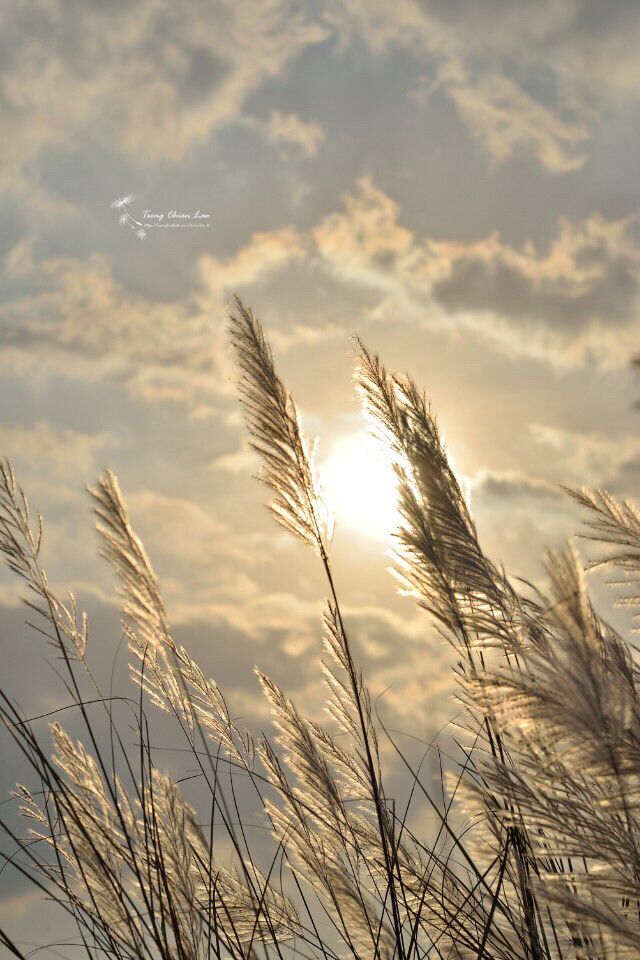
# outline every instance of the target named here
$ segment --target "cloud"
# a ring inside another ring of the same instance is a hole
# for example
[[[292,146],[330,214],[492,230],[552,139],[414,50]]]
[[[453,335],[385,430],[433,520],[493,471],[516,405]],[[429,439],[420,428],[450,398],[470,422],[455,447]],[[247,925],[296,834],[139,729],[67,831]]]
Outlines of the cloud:
[[[636,4],[621,1],[607,5],[606,15],[588,0],[542,5],[532,0],[517,4],[496,0],[478,6],[469,0],[442,5],[433,0],[402,0],[387,6],[360,0],[332,0],[319,13],[312,4],[285,0],[218,0],[213,4],[179,8],[168,0],[143,0],[131,5],[69,3],[65,0],[27,1],[18,12],[9,0],[0,5],[3,97],[0,107],[0,130],[5,148],[2,187],[29,186],[32,202],[47,206],[53,199],[32,180],[33,161],[47,148],[64,151],[86,142],[115,151],[142,167],[180,163],[191,148],[205,142],[222,125],[240,122],[247,99],[269,81],[283,76],[292,62],[310,47],[332,37],[343,51],[356,41],[364,42],[375,56],[407,51],[429,70],[428,93],[442,88],[471,132],[497,163],[519,152],[530,152],[549,171],[565,172],[583,164],[590,134],[608,106],[637,100],[637,36],[640,14]],[[314,156],[324,134],[317,122],[303,122],[296,113],[273,110],[265,130],[275,142],[298,145],[306,156]]]
[[[357,181],[358,193],[343,195],[343,210],[328,214],[312,232],[312,237],[318,253],[324,262],[340,275],[357,282],[368,282],[383,289],[387,286],[385,279],[397,268],[410,269],[416,253],[413,234],[398,223],[400,209],[393,199],[377,188],[370,178],[364,177]]]
[[[7,458],[15,465],[20,465],[21,473],[26,470],[30,476],[40,477],[45,476],[50,484],[52,476],[60,480],[75,480],[79,477],[90,476],[95,470],[96,458],[105,448],[115,446],[116,437],[110,432],[89,435],[43,421],[38,421],[27,426],[0,426],[0,455]]]
[[[231,636],[238,655],[268,670],[273,669],[290,694],[303,698],[313,716],[321,717],[325,698],[319,668],[323,627],[321,595],[307,597],[290,591],[296,577],[286,573],[283,589],[259,589],[252,578],[266,550],[272,552],[278,547],[271,535],[262,540],[259,534],[234,532],[198,505],[178,498],[161,496],[147,489],[128,495],[131,516],[158,573],[171,621],[180,640],[206,629],[220,640]],[[447,659],[426,618],[408,602],[404,615],[371,603],[346,603],[342,608],[357,659],[362,665],[375,696],[385,691],[385,716],[408,717],[422,707],[427,686],[431,696],[451,690]],[[249,675],[224,684],[233,692],[234,709],[240,703],[247,714],[262,720],[261,706],[247,700],[246,687]],[[406,698],[422,683],[418,700]],[[432,653],[425,663],[424,650],[427,643]],[[189,650],[198,657],[198,649],[190,643]]]
[[[226,608],[226,604],[241,605],[254,598],[258,592],[251,572],[261,551],[271,539],[250,531],[232,529],[211,510],[185,498],[163,495],[148,489],[138,489],[126,495],[134,527],[142,540],[160,577],[169,607],[176,622],[191,621]]]
[[[31,277],[31,291],[6,302],[2,309],[2,367],[12,373],[21,373],[28,381],[35,371],[49,370],[57,375],[88,380],[109,378],[124,385],[132,394],[150,401],[170,401],[185,404],[192,411],[214,411],[216,397],[228,390],[228,384],[220,377],[215,358],[215,342],[222,337],[222,325],[210,309],[205,316],[191,297],[177,304],[154,301],[130,293],[114,279],[108,260],[98,253],[81,260],[70,257],[53,258],[34,265]],[[223,303],[217,302],[217,310],[222,318]]]
[[[581,168],[587,155],[579,150],[589,136],[585,122],[570,122],[563,120],[534,99],[508,77],[490,73],[476,84],[453,84],[450,89],[450,96],[473,136],[483,145],[492,159],[499,165],[516,152],[529,150],[549,170],[560,173]]]
[[[561,499],[564,495],[557,485],[545,479],[531,476],[517,471],[498,471],[482,468],[470,480],[470,486],[472,499],[474,503],[477,497],[486,497],[498,500],[504,499],[514,501],[529,498],[544,503],[549,503]]]
[[[68,256],[27,262],[15,296],[6,298],[0,309],[1,368],[28,381],[43,370],[62,376],[86,380],[107,379],[127,389],[133,396],[151,402],[169,402],[183,405],[194,418],[223,414],[226,399],[232,391],[234,369],[229,356],[226,328],[226,304],[233,291],[245,288],[305,255],[303,240],[293,227],[255,234],[232,256],[223,260],[206,254],[198,260],[195,286],[181,301],[163,302],[132,293],[115,279],[108,258],[96,252],[82,259]],[[307,340],[312,334],[301,326],[298,339]]]
[[[635,324],[640,306],[640,253],[630,234],[633,220],[607,221],[597,215],[574,223],[561,220],[557,234],[545,252],[529,244],[516,249],[496,234],[466,244],[416,235],[402,224],[399,205],[366,177],[357,181],[355,192],[345,195],[341,206],[304,231],[290,225],[256,234],[226,259],[205,253],[196,263],[193,286],[181,301],[163,302],[132,293],[115,280],[108,259],[100,254],[26,261],[14,298],[7,297],[0,308],[2,368],[27,380],[38,370],[86,380],[106,378],[146,401],[183,404],[192,417],[226,416],[235,373],[227,342],[225,314],[230,295],[237,290],[247,300],[257,288],[264,302],[273,303],[272,317],[260,311],[279,350],[307,349],[352,333],[361,322],[400,321],[453,336],[463,335],[478,339],[510,355],[536,357],[558,367],[584,364],[589,359],[610,367],[627,363],[637,349]]]
[[[34,888],[17,894],[4,896],[0,901],[0,917],[6,918],[7,920],[14,921],[23,917],[28,914],[32,915],[35,910],[41,908],[42,904],[42,892],[38,889]]]
[[[374,697],[384,696],[381,705],[385,719],[400,720],[424,715],[430,722],[434,721],[433,701],[450,693],[453,683],[449,653],[433,630],[427,616],[420,612],[408,600],[404,616],[371,604],[343,604],[342,610],[354,656]],[[255,645],[254,661],[283,684],[286,692],[304,704],[305,714],[326,723],[326,694],[320,667],[322,648],[322,603],[316,600],[304,601],[288,592],[266,594],[233,608],[219,606],[204,617],[202,622],[224,624],[237,632],[238,637]],[[247,703],[245,708],[250,714],[255,712],[255,704]]]
[[[501,241],[497,233],[474,243],[455,243],[429,238],[420,241],[399,222],[399,206],[366,177],[358,181],[358,194],[344,196],[344,211],[329,214],[312,232],[316,251],[325,267],[342,279],[377,290],[380,299],[370,313],[372,319],[403,315],[441,329],[468,331],[511,353],[541,357],[557,364],[582,363],[589,354],[604,364],[626,363],[634,352],[635,324],[640,306],[640,253],[629,235],[630,220],[608,222],[596,215],[574,224],[562,220],[548,253],[539,252],[531,243],[519,250]]]
[[[482,469],[471,479],[472,509],[483,551],[497,565],[504,565],[509,577],[524,577],[542,587],[546,581],[541,562],[548,547],[557,547],[578,528],[579,513],[569,496],[557,485],[546,480],[517,471],[501,471]],[[514,581],[517,591],[522,588]]]
[[[266,128],[267,137],[271,142],[298,146],[305,157],[316,157],[320,143],[325,139],[325,132],[317,122],[304,122],[294,113],[284,114],[277,110],[271,110]]]
[[[37,156],[44,146],[68,148],[83,137],[126,154],[137,164],[178,163],[193,145],[204,142],[214,128],[237,117],[248,95],[270,78],[279,77],[296,56],[325,37],[328,31],[291,0],[219,0],[215,3],[179,8],[168,0],[146,0],[130,5],[68,3],[64,0],[23,3],[18,12],[8,0],[1,5],[2,31],[3,98],[0,108],[0,127],[5,145],[5,185],[14,187],[27,162]]]
[[[259,460],[257,454],[250,448],[248,440],[245,438],[238,450],[215,455],[210,462],[210,467],[215,470],[219,470],[226,473],[235,474],[246,476],[252,472],[256,473],[256,469],[259,465]]]
[[[305,601],[285,591],[264,594],[249,601],[201,609],[201,615],[180,623],[175,630],[176,640],[184,644],[205,671],[219,681],[234,715],[242,714],[244,721],[268,730],[270,713],[251,672],[256,665],[279,684],[298,703],[306,716],[328,725],[326,710],[327,693],[320,665],[322,650],[322,604],[316,600]],[[346,604],[342,608],[354,654],[377,705],[379,696],[383,719],[393,725],[408,719],[424,719],[427,727],[435,722],[436,702],[445,699],[452,687],[451,660],[447,649],[433,633],[427,617],[408,604],[404,617],[370,604],[361,606]]]
[[[542,5],[535,0],[514,4],[506,0],[491,0],[480,5],[470,0],[457,0],[443,5],[434,0],[400,0],[392,5],[371,4],[366,0],[334,0],[323,14],[345,50],[357,39],[366,43],[374,55],[383,56],[396,51],[408,52],[427,65],[429,72],[414,96],[420,103],[440,88],[451,99],[465,124],[495,162],[502,162],[517,153],[530,153],[550,172],[560,173],[580,167],[586,160],[586,146],[593,129],[612,103],[619,105],[638,100],[637,43],[640,15],[637,5],[621,0],[604,10],[587,0]]]
[[[257,232],[253,234],[247,244],[226,260],[222,260],[209,254],[204,254],[198,261],[199,274],[203,284],[214,295],[218,295],[223,291],[233,290],[256,282],[266,275],[273,273],[293,260],[303,258],[306,254],[306,247],[303,238],[295,227],[287,226],[267,232]]]
[[[439,713],[446,709],[446,701],[454,686],[452,670],[453,653],[433,627],[431,620],[423,611],[417,610],[413,599],[408,599],[396,610],[381,607],[373,603],[343,604],[342,610],[355,660],[362,667],[366,681],[375,703],[386,723],[402,724],[411,719],[411,728],[415,731],[417,721],[423,720],[427,726],[432,728],[444,719]]]
[[[596,432],[585,433],[563,429],[545,424],[533,423],[530,427],[534,441],[545,448],[546,460],[555,460],[555,471],[560,474],[562,483],[613,488],[618,485],[620,473],[640,467],[640,437],[634,434],[619,436],[606,436]]]
[[[627,237],[629,221],[607,222],[597,215],[575,224],[563,221],[547,255],[540,254],[530,245],[523,250],[516,250],[501,242],[497,235],[475,244],[451,248],[445,252],[442,275],[433,279],[433,297],[453,313],[468,311],[490,311],[512,321],[534,326],[541,324],[552,326],[555,333],[569,347],[569,340],[598,322],[605,322],[624,328],[636,319],[640,286],[639,272],[640,256],[638,249]]]
[[[529,428],[532,439],[542,450],[539,458],[545,477],[517,471],[480,469],[471,479],[472,507],[481,545],[493,562],[504,563],[509,575],[526,577],[544,589],[546,578],[542,562],[547,549],[561,547],[566,540],[584,532],[585,512],[562,487],[604,487],[622,500],[636,487],[640,466],[640,438],[633,434],[606,436],[595,431],[583,432],[534,423]],[[587,557],[594,552],[589,546],[581,547],[579,540],[576,544]]]

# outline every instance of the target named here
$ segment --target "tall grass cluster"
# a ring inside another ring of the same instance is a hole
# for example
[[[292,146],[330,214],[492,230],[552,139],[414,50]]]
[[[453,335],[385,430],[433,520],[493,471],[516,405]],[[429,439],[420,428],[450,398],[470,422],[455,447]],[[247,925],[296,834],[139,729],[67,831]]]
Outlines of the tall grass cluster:
[[[0,692],[0,711],[6,729],[33,772],[33,786],[18,785],[14,795],[27,822],[20,835],[3,819],[11,864],[74,922],[79,950],[89,958],[192,960],[292,957],[367,960],[597,960],[640,957],[640,675],[630,644],[597,614],[589,598],[582,564],[573,545],[546,556],[547,590],[518,592],[506,573],[483,553],[464,493],[448,460],[430,404],[412,379],[388,372],[377,357],[359,343],[356,382],[369,423],[395,464],[402,521],[395,535],[395,568],[401,590],[413,598],[455,650],[457,693],[462,706],[454,735],[460,762],[449,765],[447,790],[433,787],[388,738],[412,784],[402,809],[385,774],[381,728],[353,648],[331,562],[332,521],[293,399],[279,377],[264,330],[237,297],[229,325],[244,412],[276,521],[315,553],[326,578],[322,675],[327,697],[327,723],[311,719],[265,674],[258,678],[273,715],[273,729],[258,739],[238,722],[219,687],[174,639],[154,568],[133,526],[116,477],[108,471],[90,489],[104,556],[116,573],[132,664],[137,751],[131,752],[116,722],[113,703],[94,678],[88,662],[88,625],[73,596],[64,601],[53,593],[39,559],[43,530],[6,461],[0,472],[0,551],[24,584],[31,626],[56,650],[68,698],[85,729],[76,742],[56,719],[47,730],[21,713],[6,690]],[[601,544],[597,563],[615,567],[618,581],[633,585],[640,574],[640,516],[629,503],[618,503],[603,491],[568,491],[584,507],[588,535]],[[149,737],[149,708],[171,715],[205,792],[208,809],[197,812],[158,760]],[[233,784],[249,785],[271,837],[269,858],[255,855]],[[423,837],[411,825],[416,806],[437,820],[437,829]],[[5,930],[0,936],[8,955],[26,957]],[[221,830],[232,855],[219,857]]]

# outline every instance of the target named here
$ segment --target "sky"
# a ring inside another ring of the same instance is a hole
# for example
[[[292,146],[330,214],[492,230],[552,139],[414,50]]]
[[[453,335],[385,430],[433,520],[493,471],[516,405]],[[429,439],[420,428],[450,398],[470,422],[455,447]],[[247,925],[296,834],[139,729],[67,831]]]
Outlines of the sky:
[[[596,485],[633,500],[640,480],[639,380],[630,363],[639,350],[640,258],[640,6],[633,0],[483,0],[324,0],[132,0],[0,0],[0,450],[45,521],[43,564],[56,592],[73,592],[90,617],[89,659],[107,680],[117,654],[117,680],[126,688],[127,673],[112,574],[100,558],[86,486],[108,466],[117,474],[137,530],[158,573],[176,637],[221,685],[234,712],[259,729],[270,721],[252,669],[257,665],[311,712],[321,709],[318,663],[324,583],[315,558],[270,519],[239,409],[227,331],[230,298],[237,292],[265,325],[281,375],[296,399],[307,434],[319,438],[318,458],[337,507],[333,566],[360,663],[388,724],[427,737],[453,712],[448,653],[410,599],[398,597],[388,569],[390,490],[361,435],[363,424],[353,388],[354,334],[396,371],[411,373],[429,396],[457,470],[468,479],[472,509],[486,552],[512,574],[544,584],[543,552],[576,530],[581,518],[560,485]],[[4,684],[31,715],[65,704],[44,642],[23,624],[22,587],[5,572],[0,575],[0,634]],[[5,871],[0,877],[0,923],[30,943],[54,939],[58,928],[21,880]],[[25,771],[5,743],[3,798]],[[595,594],[608,614],[613,596],[599,587]]]

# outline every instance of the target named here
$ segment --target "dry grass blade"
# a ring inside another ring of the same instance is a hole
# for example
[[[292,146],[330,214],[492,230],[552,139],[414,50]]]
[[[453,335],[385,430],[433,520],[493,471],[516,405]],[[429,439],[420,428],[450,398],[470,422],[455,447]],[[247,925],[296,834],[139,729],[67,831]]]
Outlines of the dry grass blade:
[[[141,639],[146,643],[156,643],[159,637],[170,636],[169,623],[155,573],[142,543],[131,527],[128,513],[116,476],[108,470],[98,481],[95,487],[87,488],[95,504],[95,512],[98,518],[97,529],[103,541],[101,553],[113,567],[120,581],[118,590],[125,600],[125,612],[136,624]]]
[[[70,592],[68,606],[51,591],[45,572],[40,565],[39,558],[43,534],[42,516],[37,513],[37,531],[33,531],[28,499],[22,489],[17,483],[9,460],[0,463],[0,552],[4,557],[9,569],[26,582],[31,596],[23,602],[46,622],[28,623],[46,638],[65,658],[82,660],[85,656],[88,638],[88,621],[85,611],[79,613],[74,595]]]
[[[31,831],[22,839],[0,820],[15,849],[5,857],[71,916],[88,956],[130,960],[255,960],[259,943],[267,960],[285,960],[286,951],[309,960],[635,960],[640,952],[640,672],[628,643],[593,609],[581,560],[572,545],[546,556],[547,594],[521,595],[481,548],[464,486],[451,466],[431,406],[411,378],[390,373],[360,344],[358,386],[372,424],[396,462],[402,520],[395,550],[401,584],[456,647],[459,696],[466,708],[458,724],[469,736],[449,795],[433,796],[378,716],[349,640],[328,555],[331,523],[293,399],[276,373],[272,353],[261,325],[237,297],[230,332],[241,375],[240,390],[252,440],[263,461],[262,479],[274,493],[271,508],[277,521],[318,552],[328,585],[319,680],[327,689],[327,725],[307,716],[269,677],[257,672],[273,714],[273,736],[263,733],[256,748],[251,733],[238,725],[218,685],[173,638],[156,573],[132,522],[116,477],[108,470],[91,489],[104,555],[116,573],[139,696],[133,708],[135,752],[117,726],[111,698],[103,697],[86,661],[87,625],[72,596],[66,606],[52,592],[39,560],[43,527],[32,523],[28,502],[7,462],[0,464],[0,554],[30,590],[29,606],[41,616],[39,629],[60,653],[68,703],[89,738],[86,746],[56,721],[49,728],[55,755],[36,733],[37,720],[24,718],[7,693],[0,690],[0,718],[38,783],[18,786],[13,795]],[[619,503],[604,491],[570,491],[590,513],[589,536],[607,549],[591,566],[616,565],[627,583],[640,581],[640,516],[630,502]],[[148,701],[170,715],[186,739],[192,771],[208,802],[207,817],[199,817],[176,779],[159,771],[145,707]],[[412,779],[404,814],[392,803],[385,743],[390,745]],[[246,814],[246,788],[253,791],[268,823],[267,850],[255,855]],[[408,813],[417,797],[436,820],[437,833],[424,837]],[[221,831],[231,852],[228,866],[215,858]],[[0,942],[12,956],[22,957],[19,947],[0,929]],[[96,728],[92,706],[103,707],[108,736]],[[81,695],[88,678],[93,699]]]
[[[424,395],[410,378],[387,373],[380,360],[359,343],[357,381],[364,408],[374,431],[394,457],[399,482],[400,508],[403,522],[397,534],[397,569],[401,584],[438,622],[464,651],[475,645],[496,646],[517,652],[525,641],[526,619],[505,575],[491,563],[480,548],[466,493],[451,466],[434,417]]]
[[[578,490],[567,488],[571,496],[589,511],[590,518],[587,522],[589,533],[580,534],[583,538],[597,542],[605,547],[604,556],[594,559],[590,564],[591,569],[602,567],[615,567],[621,572],[621,578],[611,581],[612,586],[635,588],[631,594],[627,593],[619,597],[618,605],[640,609],[640,522],[640,514],[633,504],[628,501],[619,502],[606,491],[601,489],[593,491],[583,488]],[[634,619],[640,618],[640,612],[635,612]]]
[[[264,461],[260,478],[276,493],[270,507],[276,520],[295,535],[323,554],[327,553],[332,533],[332,517],[322,495],[314,464],[315,450],[302,435],[298,412],[291,396],[276,373],[272,353],[261,326],[251,311],[246,309],[236,296],[236,313],[230,316],[230,333],[241,374],[240,391],[247,421],[254,447]]]

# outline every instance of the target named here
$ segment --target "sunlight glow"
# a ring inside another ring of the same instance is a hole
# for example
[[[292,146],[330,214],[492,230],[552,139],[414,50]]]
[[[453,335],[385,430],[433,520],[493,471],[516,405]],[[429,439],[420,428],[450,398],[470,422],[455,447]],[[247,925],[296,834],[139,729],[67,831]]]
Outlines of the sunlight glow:
[[[378,442],[366,433],[362,432],[342,439],[334,447],[326,461],[320,467],[321,479],[329,502],[334,510],[338,529],[347,528],[377,540],[389,540],[400,520],[397,504],[396,478],[391,465],[385,460]]]

